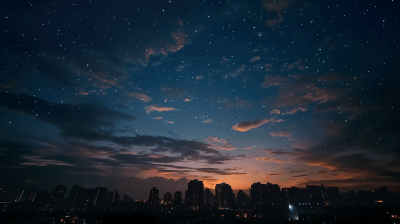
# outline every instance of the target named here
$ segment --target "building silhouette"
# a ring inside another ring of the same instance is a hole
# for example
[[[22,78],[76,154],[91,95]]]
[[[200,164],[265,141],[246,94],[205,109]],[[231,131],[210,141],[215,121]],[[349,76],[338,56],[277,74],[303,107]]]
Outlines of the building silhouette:
[[[186,204],[190,210],[196,210],[203,209],[204,203],[204,186],[202,181],[198,181],[196,178],[195,180],[191,180],[188,184],[188,189],[185,194]]]
[[[148,203],[153,205],[158,204],[159,194],[159,189],[156,188],[156,187],[152,187],[154,188],[150,189],[149,199]]]
[[[176,191],[174,194],[174,205],[177,206],[182,204],[182,193],[180,191]]]
[[[247,194],[245,194],[243,190],[241,190],[237,192],[237,204],[242,205],[246,205],[247,201]]]
[[[164,194],[163,200],[163,204],[165,205],[169,205],[172,204],[172,194],[170,192],[166,192],[168,193]]]
[[[209,188],[206,188],[204,192],[204,204],[210,206],[212,206],[214,202],[214,195]]]
[[[55,186],[50,194],[50,204],[61,204],[64,200],[64,199],[67,189],[65,186],[60,184],[60,185]]]
[[[222,184],[217,184],[215,188],[215,204],[217,208],[230,208],[234,206],[235,198],[235,194],[234,194],[230,185],[225,183],[220,183]]]

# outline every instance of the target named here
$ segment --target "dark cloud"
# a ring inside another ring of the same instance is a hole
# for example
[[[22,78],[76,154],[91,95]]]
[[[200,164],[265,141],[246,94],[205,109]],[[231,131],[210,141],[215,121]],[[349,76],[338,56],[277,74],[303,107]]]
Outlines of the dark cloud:
[[[6,93],[0,93],[0,106],[13,110],[17,112],[29,115],[51,124],[61,129],[63,136],[67,137],[88,139],[89,140],[105,140],[110,139],[110,137],[115,130],[115,122],[120,119],[123,120],[135,120],[134,116],[121,113],[107,108],[101,105],[95,105],[81,104],[73,105],[54,103],[25,94],[19,95],[14,95]]]
[[[265,149],[261,151],[267,152],[271,154],[278,155],[284,155],[293,156],[300,155],[301,153],[301,149],[294,149],[291,151],[285,151],[282,149],[273,149],[267,148],[269,149]]]
[[[400,131],[400,120],[398,116],[400,112],[398,107],[393,106],[399,104],[400,100],[398,92],[377,92],[376,97],[381,99],[373,101],[375,103],[362,107],[361,111],[364,115],[358,119],[347,120],[346,125],[339,127],[337,136],[328,139],[315,146],[304,149],[298,159],[304,161],[313,166],[318,166],[332,170],[339,170],[344,173],[349,173],[365,182],[374,178],[397,183],[400,172],[398,172],[396,161],[400,160],[400,139],[398,139]]]

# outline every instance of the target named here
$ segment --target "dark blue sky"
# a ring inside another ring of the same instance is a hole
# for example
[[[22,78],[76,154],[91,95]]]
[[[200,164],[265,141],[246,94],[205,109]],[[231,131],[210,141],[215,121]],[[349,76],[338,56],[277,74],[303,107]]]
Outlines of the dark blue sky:
[[[110,1],[86,0],[77,2],[25,1],[1,3],[0,12],[1,39],[0,56],[0,169],[1,187],[18,188],[29,186],[48,188],[60,183],[70,186],[75,183],[86,187],[105,186],[142,198],[134,189],[145,191],[154,185],[165,190],[184,189],[187,179],[199,178],[210,188],[221,182],[231,184],[234,189],[248,189],[254,181],[277,183],[286,187],[313,184],[337,185],[343,189],[367,188],[382,185],[398,185],[400,180],[399,97],[398,83],[400,22],[398,16],[399,4],[395,1],[313,1],[309,0],[217,1]]]

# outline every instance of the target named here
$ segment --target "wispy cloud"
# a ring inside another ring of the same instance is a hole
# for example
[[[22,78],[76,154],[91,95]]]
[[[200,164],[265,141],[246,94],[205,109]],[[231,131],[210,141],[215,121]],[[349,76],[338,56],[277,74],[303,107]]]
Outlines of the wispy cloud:
[[[259,60],[262,58],[258,56],[253,56],[250,60],[250,62],[254,62]]]
[[[281,111],[278,109],[273,109],[272,111],[271,109],[270,115],[275,114],[281,114]]]
[[[244,99],[240,99],[237,97],[236,97],[232,100],[231,100],[227,98],[218,98],[217,102],[222,103],[224,104],[225,108],[226,109],[228,110],[232,108],[251,108],[253,105],[253,103],[249,102],[250,101]]]
[[[164,118],[159,116],[158,117],[154,117],[151,119],[157,119],[158,120]]]
[[[174,124],[174,122],[173,121],[169,121],[165,120],[165,123],[170,124]]]
[[[137,99],[146,102],[152,101],[152,98],[147,95],[142,93],[132,92],[128,94],[130,95],[129,96]]]
[[[145,108],[147,113],[149,113],[153,111],[163,112],[166,111],[172,111],[176,109],[172,107],[160,107],[153,105],[151,106],[146,106]]]
[[[275,137],[286,137],[290,136],[290,132],[288,130],[285,130],[281,131],[268,134]]]
[[[213,119],[206,119],[208,120],[204,120],[203,123],[212,123],[213,121]]]
[[[284,77],[278,76],[274,76],[269,75],[265,76],[265,79],[263,83],[262,82],[262,87],[264,88],[268,88],[272,86],[279,86],[283,84],[286,80],[286,78]]]
[[[280,163],[291,163],[291,161],[286,160],[282,160],[276,159],[269,157],[260,157],[262,158],[255,157],[256,160],[261,161],[269,162]]]
[[[230,141],[222,139],[222,138],[220,139],[217,137],[208,136],[210,137],[204,140],[209,143],[213,149],[220,150],[218,151],[224,150],[231,151],[236,149],[232,144]]]
[[[265,123],[271,123],[282,122],[285,120],[281,119],[272,118],[268,120],[267,119],[263,119],[252,121],[248,121],[240,123],[234,125],[231,129],[236,131],[245,132],[258,127]]]
[[[281,114],[284,115],[289,115],[294,114],[299,111],[305,112],[306,110],[307,112],[307,108],[301,107],[297,107],[286,111],[283,113]]]

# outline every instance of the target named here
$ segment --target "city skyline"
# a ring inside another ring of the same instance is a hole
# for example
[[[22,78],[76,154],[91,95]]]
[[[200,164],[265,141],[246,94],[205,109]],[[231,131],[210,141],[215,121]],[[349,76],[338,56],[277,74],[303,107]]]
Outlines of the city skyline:
[[[400,185],[400,92],[398,88],[400,24],[398,15],[399,3],[395,1],[315,1],[307,0],[201,1],[191,0],[127,1],[86,0],[79,2],[34,1],[0,2],[0,23],[3,40],[0,44],[0,178],[0,188],[20,190],[35,186],[41,189],[62,184],[71,189],[73,183],[85,188],[105,186],[133,196],[148,195],[148,189],[155,187],[174,193],[176,189],[184,193],[190,180],[199,179],[205,188],[214,189],[216,184],[227,183],[234,190],[246,190],[255,182],[278,184],[282,188],[312,185],[336,186],[343,191],[363,189],[370,190],[384,185],[393,191]]]
[[[212,200],[220,194],[221,190],[225,192],[223,198],[227,198],[226,191],[234,194],[243,193],[248,196],[250,196],[253,188],[260,189],[265,192],[269,188],[280,191],[283,191],[287,189],[298,189],[319,188],[321,187],[327,189],[332,188],[336,188],[340,194],[345,194],[349,192],[366,191],[373,192],[383,187],[385,187],[391,193],[396,194],[400,194],[400,186],[393,186],[388,188],[387,186],[372,187],[368,189],[351,189],[345,190],[333,185],[331,186],[326,186],[322,184],[318,185],[308,185],[301,187],[294,186],[286,187],[279,186],[279,184],[267,182],[254,182],[246,188],[240,189],[232,189],[230,184],[225,182],[219,183],[210,188],[204,186],[201,180],[193,179],[195,180],[188,180],[185,185],[180,189],[166,188],[162,186],[148,188],[144,190],[142,189],[132,189],[133,194],[119,191],[118,189],[106,186],[81,186],[77,184],[71,184],[71,187],[67,187],[63,184],[59,184],[53,187],[48,186],[47,188],[41,189],[33,186],[19,190],[3,188],[0,188],[0,191],[9,192],[9,197],[14,199],[19,202],[25,191],[32,192],[36,194],[47,192],[47,194],[53,194],[56,189],[62,189],[63,194],[63,198],[58,200],[62,201],[64,200],[71,201],[70,197],[78,190],[103,189],[101,190],[108,189],[112,192],[117,192],[120,196],[121,202],[126,197],[136,201],[147,202],[154,205],[157,202],[149,200],[151,198],[161,200],[166,194],[170,193],[173,199],[172,204],[176,203],[174,200],[176,195],[175,194],[179,192],[181,201],[186,204],[186,201],[190,201],[188,206],[192,209],[194,201],[200,200],[206,204],[210,199],[206,192],[209,191],[212,195]],[[197,199],[195,191],[199,191],[202,188],[201,199]],[[28,196],[32,201],[35,196],[29,194],[24,196],[26,201]],[[191,188],[190,197],[185,196]],[[193,210],[200,210],[203,205],[201,207]],[[236,195],[234,200],[237,200]]]

